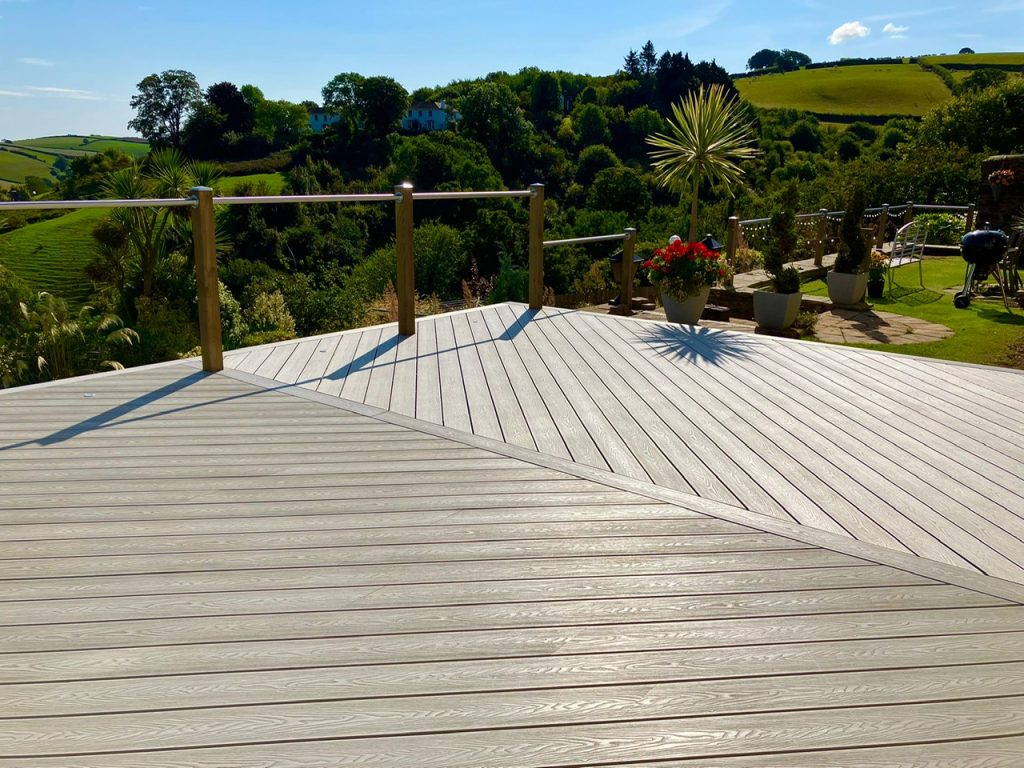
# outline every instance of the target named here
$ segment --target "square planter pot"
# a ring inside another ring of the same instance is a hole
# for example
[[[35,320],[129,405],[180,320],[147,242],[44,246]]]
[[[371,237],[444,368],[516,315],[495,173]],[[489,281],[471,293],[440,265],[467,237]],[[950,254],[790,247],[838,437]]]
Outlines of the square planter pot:
[[[837,306],[854,306],[862,303],[865,296],[868,276],[866,272],[852,274],[830,271],[827,276],[828,294],[832,303]]]
[[[787,294],[759,290],[753,292],[753,312],[755,321],[763,328],[771,330],[783,330],[791,326],[798,316],[802,299],[802,292]]]
[[[705,286],[699,293],[677,300],[665,292],[661,292],[662,303],[665,311],[667,320],[671,322],[694,325],[698,322],[706,304],[710,293],[710,286]]]

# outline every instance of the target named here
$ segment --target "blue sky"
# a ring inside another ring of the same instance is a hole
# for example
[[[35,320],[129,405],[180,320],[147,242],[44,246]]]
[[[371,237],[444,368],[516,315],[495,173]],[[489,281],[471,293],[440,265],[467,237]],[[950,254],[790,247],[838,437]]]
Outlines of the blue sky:
[[[386,2],[335,0],[173,0],[0,0],[0,139],[69,133],[126,134],[134,85],[149,73],[177,67],[194,72],[203,86],[223,80],[259,85],[269,98],[318,100],[321,86],[338,71],[395,77],[408,89],[529,66],[605,75],[619,67],[626,52],[650,39],[658,50],[687,51],[693,59],[713,58],[731,71],[741,71],[749,55],[763,47],[797,49],[820,61],[847,56],[880,56],[955,52],[966,45],[980,52],[1021,50],[1020,31],[1024,26],[1024,0],[981,0],[944,3],[940,0],[863,0],[859,2],[722,0],[655,2],[644,0],[551,0],[390,0]]]

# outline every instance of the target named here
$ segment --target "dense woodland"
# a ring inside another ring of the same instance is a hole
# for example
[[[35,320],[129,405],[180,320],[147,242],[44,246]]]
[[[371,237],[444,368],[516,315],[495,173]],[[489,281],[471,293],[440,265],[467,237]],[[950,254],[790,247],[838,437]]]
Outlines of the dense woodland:
[[[139,84],[132,127],[149,139],[154,151],[141,163],[113,150],[72,160],[51,196],[60,198],[182,196],[197,182],[217,186],[226,176],[284,172],[286,193],[381,192],[407,180],[420,190],[486,190],[546,184],[546,232],[555,237],[612,233],[635,225],[643,251],[686,229],[688,190],[659,186],[651,170],[646,137],[664,131],[674,102],[701,85],[720,84],[735,95],[730,74],[713,62],[693,62],[683,52],[657,54],[650,43],[626,55],[619,71],[603,77],[528,69],[409,92],[393,79],[342,72],[325,85],[317,104],[268,100],[256,86],[216,83],[204,88],[184,69],[150,75]],[[840,207],[853,187],[864,187],[869,205],[909,200],[959,204],[974,199],[982,156],[1024,150],[1024,78],[978,82],[920,121],[900,118],[879,126],[863,122],[827,127],[805,112],[745,109],[756,131],[759,156],[746,164],[744,185],[731,191],[713,187],[700,189],[700,231],[722,236],[728,216],[764,216],[776,206],[786,181],[797,179],[801,211]],[[88,308],[70,308],[59,297],[35,295],[0,266],[0,316],[10,319],[0,332],[0,377],[9,385],[99,369],[113,361],[134,364],[176,357],[194,350],[197,340],[188,219],[173,211],[118,210],[94,226],[95,257],[87,273],[96,290]],[[228,347],[336,330],[385,319],[395,267],[393,206],[317,204],[226,207],[218,212],[222,313]],[[520,200],[417,203],[415,240],[417,289],[426,303],[458,299],[493,301],[524,298],[527,209]],[[546,254],[545,284],[556,294],[590,294],[608,284],[607,247],[553,249]],[[462,115],[455,129],[415,134],[401,131],[401,120],[411,102],[441,100]],[[341,117],[337,124],[316,135],[308,130],[308,111],[321,107]],[[240,183],[234,194],[267,194],[265,183]]]

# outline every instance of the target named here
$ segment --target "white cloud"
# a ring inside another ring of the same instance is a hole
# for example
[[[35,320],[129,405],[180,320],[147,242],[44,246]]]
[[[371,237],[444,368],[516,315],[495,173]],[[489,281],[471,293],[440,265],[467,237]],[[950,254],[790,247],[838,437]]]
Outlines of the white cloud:
[[[29,95],[24,93],[20,92],[5,90],[0,90],[0,97],[23,97]]]
[[[51,67],[56,66],[54,62],[46,59],[31,57],[25,57],[17,59],[17,62],[22,64],[34,66],[47,67]]]
[[[870,36],[870,29],[858,21],[852,21],[843,24],[836,28],[831,34],[829,38],[830,45],[838,45],[848,40]]]
[[[892,39],[902,39],[906,37],[905,33],[909,30],[909,26],[899,26],[890,22],[885,25],[882,31]]]
[[[48,87],[26,86],[24,90],[44,95],[75,100],[98,101],[107,100],[102,97],[97,95],[93,92],[84,90],[55,87]]]

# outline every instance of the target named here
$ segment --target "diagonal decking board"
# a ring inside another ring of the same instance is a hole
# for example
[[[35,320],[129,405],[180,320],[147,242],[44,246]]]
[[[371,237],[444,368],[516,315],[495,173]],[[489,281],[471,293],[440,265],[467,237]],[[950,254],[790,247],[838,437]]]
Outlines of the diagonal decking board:
[[[873,467],[865,452],[831,453],[820,431],[783,429],[785,414],[818,415],[851,440],[864,439],[865,421],[845,421],[824,402],[838,359],[817,347],[753,343],[743,356],[717,349],[715,335],[686,341],[642,325],[559,312],[522,322],[518,306],[423,321],[416,337],[398,342],[388,327],[232,353],[244,371],[209,376],[182,362],[0,393],[0,768],[404,765],[409,766],[664,765],[723,766],[1018,766],[1024,747],[1024,588],[976,573],[978,538],[961,536],[965,554],[942,565],[898,551],[919,533],[925,510],[908,502],[946,488],[959,505],[932,511],[982,533],[988,510],[965,512],[981,497],[1011,513],[1017,488],[985,472],[980,431],[971,458],[923,444],[914,455],[937,468],[897,498],[884,495],[903,481]],[[872,429],[898,423],[878,454],[889,463],[951,425],[922,406],[907,418],[894,386],[889,401],[866,413]],[[851,356],[851,364],[899,378],[920,375],[919,362]],[[962,389],[933,387],[928,395],[978,406],[986,385],[971,372]],[[878,506],[863,503],[852,483],[870,477]],[[955,466],[974,469],[958,490],[948,486]],[[984,438],[1011,455],[1017,446],[988,431]],[[863,395],[842,380],[833,386],[852,399]],[[299,388],[253,378],[273,373]],[[481,434],[448,430],[444,413],[461,426]],[[828,473],[814,462],[817,451],[828,455]],[[685,435],[686,451],[665,444]],[[624,402],[632,391],[647,407]]]
[[[400,414],[756,512],[1005,579],[1024,582],[1024,409],[1015,406],[1024,392],[1024,374],[843,348],[550,309],[535,313],[520,305],[509,304],[418,320],[418,334],[406,342],[396,365],[393,328],[349,332],[319,339],[321,347],[356,348],[357,359],[336,356],[323,376],[278,375],[276,380],[348,398]],[[227,354],[227,365],[248,373],[269,354],[260,349]],[[305,340],[272,347],[298,348]],[[361,386],[347,385],[356,376]]]

